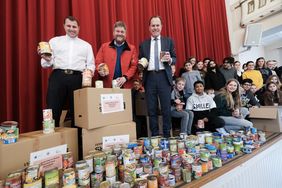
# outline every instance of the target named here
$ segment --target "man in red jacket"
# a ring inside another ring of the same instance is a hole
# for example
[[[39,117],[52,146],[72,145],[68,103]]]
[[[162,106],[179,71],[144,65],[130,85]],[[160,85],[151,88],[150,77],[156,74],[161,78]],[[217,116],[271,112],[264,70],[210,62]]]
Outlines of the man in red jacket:
[[[114,24],[114,28],[113,35],[114,39],[110,42],[104,43],[100,48],[96,57],[96,69],[99,75],[99,79],[103,80],[104,86],[106,88],[112,87],[112,80],[116,80],[118,87],[127,88],[132,88],[133,84],[133,78],[136,72],[137,68],[137,55],[135,46],[132,45],[126,42],[126,26],[123,21],[119,21]],[[109,70],[108,72],[102,71],[101,67],[105,66],[105,64],[108,66]]]

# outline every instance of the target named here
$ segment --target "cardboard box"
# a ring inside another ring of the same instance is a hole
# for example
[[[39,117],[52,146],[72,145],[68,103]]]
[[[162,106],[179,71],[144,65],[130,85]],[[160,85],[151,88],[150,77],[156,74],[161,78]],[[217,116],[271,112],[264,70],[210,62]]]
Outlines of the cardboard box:
[[[139,116],[147,116],[148,112],[147,111],[147,106],[146,101],[145,94],[143,91],[142,93],[140,92],[136,94],[135,99],[135,105],[136,115]]]
[[[25,164],[29,162],[30,157],[30,153],[44,149],[45,149],[63,144],[67,144],[67,146],[72,153],[76,162],[78,159],[78,149],[77,132],[77,128],[57,128],[55,133],[49,134],[43,134],[42,131],[37,131],[21,134],[17,142],[12,144],[6,144],[0,143],[0,179],[4,178],[10,173],[17,170],[24,168]]]
[[[129,89],[107,88],[85,88],[74,91],[74,103],[75,125],[85,129],[92,129],[105,126],[110,125],[132,121],[132,111],[131,90]],[[102,100],[102,95],[106,95],[115,98],[118,94],[122,95],[123,101],[122,110],[117,112],[117,107],[120,101],[118,100],[107,102],[103,99]],[[105,107],[103,109],[103,103]],[[108,112],[113,110],[114,112]],[[106,110],[108,113],[105,113]]]
[[[130,137],[129,136],[130,141],[135,140],[136,140],[136,127],[135,122],[128,122],[126,123],[116,124],[108,126],[98,128],[90,130],[84,129],[82,129],[82,150],[83,156],[85,156],[89,154],[87,153],[91,150],[97,149],[97,147],[101,147],[102,145],[102,138],[106,136],[125,135],[129,135]]]
[[[252,122],[253,122],[254,127],[258,128],[260,130],[272,132],[282,132],[282,119],[281,121],[282,115],[282,106],[276,107],[278,106],[263,106],[259,108],[250,108],[250,113],[249,117],[250,117]]]

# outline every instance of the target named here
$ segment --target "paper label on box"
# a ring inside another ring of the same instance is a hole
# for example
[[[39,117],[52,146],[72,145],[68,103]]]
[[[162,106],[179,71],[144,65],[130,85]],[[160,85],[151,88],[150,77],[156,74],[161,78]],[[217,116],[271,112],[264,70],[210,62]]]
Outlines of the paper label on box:
[[[129,135],[118,135],[116,136],[111,136],[103,137],[103,149],[110,148],[112,148],[112,146],[117,145],[125,144],[129,143]]]
[[[62,167],[62,154],[65,154],[67,151],[67,145],[65,144],[63,145],[62,145],[46,149],[35,152],[32,152],[30,155],[30,165],[40,164],[41,168],[42,167],[41,171],[46,171],[55,168],[61,169]]]
[[[119,112],[124,111],[124,105],[123,94],[101,94],[101,110],[103,114],[108,113]]]

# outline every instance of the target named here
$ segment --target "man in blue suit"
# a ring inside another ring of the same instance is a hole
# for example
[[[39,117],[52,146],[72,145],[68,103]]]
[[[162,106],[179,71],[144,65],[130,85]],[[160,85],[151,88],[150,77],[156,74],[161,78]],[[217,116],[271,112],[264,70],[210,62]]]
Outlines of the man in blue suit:
[[[171,121],[171,103],[170,98],[172,83],[172,76],[171,65],[176,64],[176,56],[174,44],[172,39],[165,37],[161,37],[162,23],[161,17],[157,16],[150,17],[149,26],[149,30],[151,34],[151,38],[146,40],[140,45],[139,54],[139,59],[143,58],[143,57],[147,59],[149,63],[147,67],[144,69],[143,76],[143,80],[145,88],[150,128],[153,136],[159,135],[158,120],[158,98],[161,106],[161,112],[163,120],[163,137],[170,137]]]

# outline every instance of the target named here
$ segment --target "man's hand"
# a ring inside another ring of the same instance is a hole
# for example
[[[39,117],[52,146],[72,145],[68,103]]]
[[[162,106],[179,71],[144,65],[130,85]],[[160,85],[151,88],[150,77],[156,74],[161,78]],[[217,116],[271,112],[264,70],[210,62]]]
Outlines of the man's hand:
[[[116,79],[117,83],[118,88],[119,87],[122,87],[125,82],[126,82],[126,78],[124,77],[120,77]]]
[[[50,54],[41,54],[41,58],[42,58],[46,61],[48,62],[51,61],[52,57]]]

